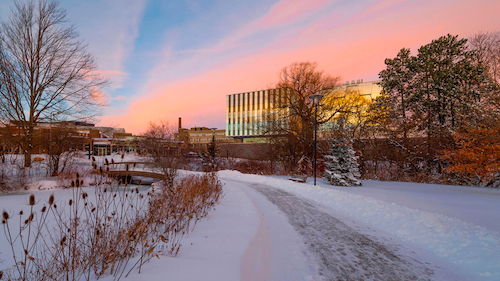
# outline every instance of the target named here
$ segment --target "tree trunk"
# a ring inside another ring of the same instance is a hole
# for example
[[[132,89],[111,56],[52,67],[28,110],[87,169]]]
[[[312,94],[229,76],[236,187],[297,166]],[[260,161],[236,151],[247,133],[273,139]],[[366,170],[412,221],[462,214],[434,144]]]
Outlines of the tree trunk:
[[[56,155],[52,155],[48,157],[50,157],[51,167],[50,166],[51,172],[51,176],[53,177],[58,176],[59,172],[59,164],[60,156]]]
[[[27,168],[31,167],[31,157],[33,149],[33,140],[34,128],[34,124],[31,117],[29,123],[26,128],[27,129],[23,130],[25,135],[25,140],[22,142],[25,144],[20,147],[23,149],[24,159],[25,160],[24,167]]]
[[[29,145],[28,147],[24,149],[24,167],[27,168],[31,167],[31,161],[32,149]]]

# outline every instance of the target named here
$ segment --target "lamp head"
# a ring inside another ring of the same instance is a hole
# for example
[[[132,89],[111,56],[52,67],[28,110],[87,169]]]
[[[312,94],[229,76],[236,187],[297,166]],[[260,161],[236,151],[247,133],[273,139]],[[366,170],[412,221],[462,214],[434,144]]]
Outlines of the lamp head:
[[[318,105],[320,100],[320,99],[324,97],[324,95],[320,94],[313,94],[308,97],[313,100],[314,105]]]

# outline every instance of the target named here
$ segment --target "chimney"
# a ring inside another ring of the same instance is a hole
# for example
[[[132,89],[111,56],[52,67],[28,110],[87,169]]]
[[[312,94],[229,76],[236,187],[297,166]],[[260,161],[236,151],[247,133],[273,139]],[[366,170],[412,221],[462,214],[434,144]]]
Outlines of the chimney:
[[[181,133],[182,132],[181,117],[179,117],[178,124],[178,132]]]

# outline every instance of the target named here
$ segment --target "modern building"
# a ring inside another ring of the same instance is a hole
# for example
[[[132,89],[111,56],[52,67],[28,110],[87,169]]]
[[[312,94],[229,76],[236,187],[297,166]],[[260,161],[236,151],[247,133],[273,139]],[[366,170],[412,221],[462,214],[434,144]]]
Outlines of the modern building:
[[[263,128],[266,128],[266,116],[273,119],[273,113],[276,114],[279,110],[286,110],[286,102],[290,99],[286,99],[284,90],[280,89],[268,89],[263,90],[233,94],[227,95],[226,100],[226,136],[230,137],[243,139],[247,142],[258,142],[263,139],[260,137],[265,133]],[[331,91],[355,91],[361,96],[365,97],[372,100],[379,96],[382,90],[381,86],[377,83],[380,81],[365,82],[361,79],[356,81],[346,82],[345,84],[334,89]]]
[[[344,85],[338,87],[334,90],[346,90],[358,92],[360,96],[362,96],[368,98],[369,100],[373,100],[380,95],[382,91],[382,87],[379,84],[380,80],[376,81],[367,82],[363,82],[363,79],[359,79],[357,80],[352,80],[351,82],[347,81]]]
[[[266,120],[265,121],[266,116],[272,116],[273,113],[277,113],[278,109],[283,107],[286,102],[285,97],[285,92],[281,89],[267,89],[269,90],[264,90],[249,92],[227,95],[226,100],[226,136],[230,137],[239,138],[256,137],[264,134],[263,128],[265,128]]]

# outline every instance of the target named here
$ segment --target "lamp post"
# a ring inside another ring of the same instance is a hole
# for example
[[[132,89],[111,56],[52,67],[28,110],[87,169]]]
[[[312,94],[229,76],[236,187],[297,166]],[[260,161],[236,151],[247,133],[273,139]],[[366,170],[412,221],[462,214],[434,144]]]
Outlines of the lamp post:
[[[312,99],[315,106],[315,117],[314,136],[314,184],[316,187],[316,181],[317,161],[317,115],[318,105],[321,98],[323,98],[323,95],[319,94],[313,94],[308,97],[311,99]]]

